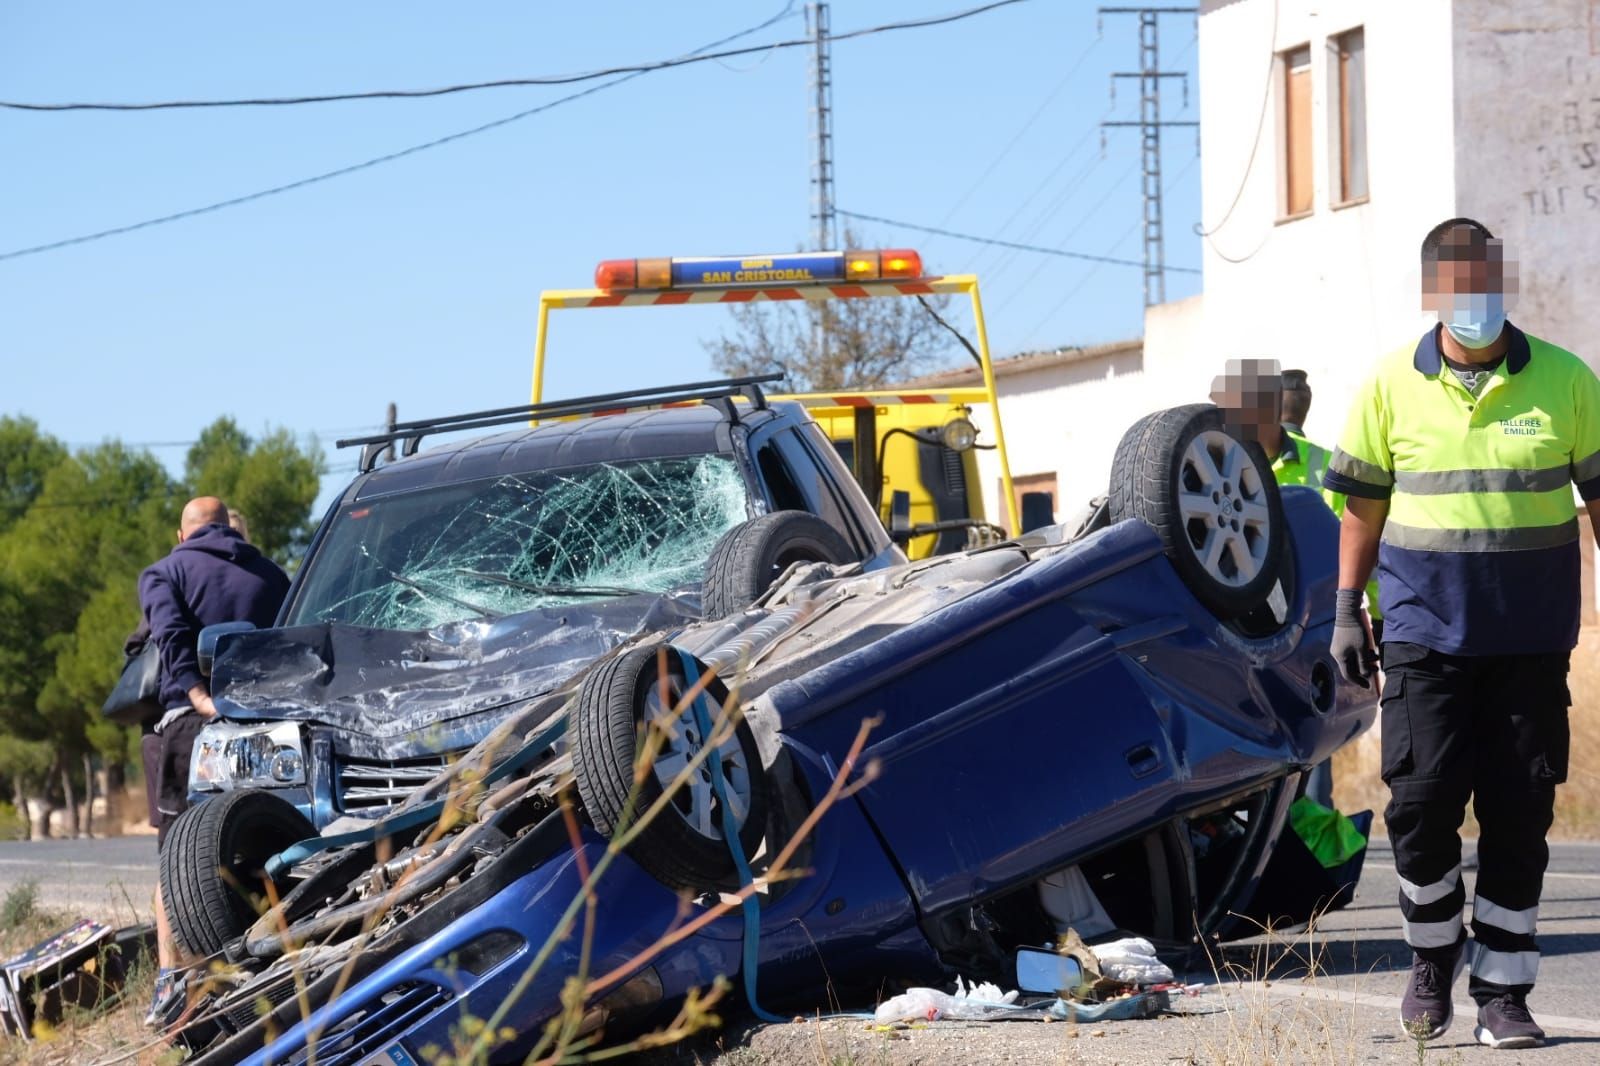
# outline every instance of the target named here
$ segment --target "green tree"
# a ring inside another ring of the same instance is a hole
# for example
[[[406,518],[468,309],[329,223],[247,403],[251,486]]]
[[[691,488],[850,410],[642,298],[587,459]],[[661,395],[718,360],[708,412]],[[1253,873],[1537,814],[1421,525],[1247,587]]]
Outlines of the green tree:
[[[25,418],[0,419],[0,553],[0,773],[15,795],[50,784],[69,802],[82,792],[88,759],[97,757],[118,783],[136,744],[135,733],[107,722],[98,713],[122,666],[124,641],[140,621],[136,582],[141,571],[172,548],[183,500],[195,495],[217,495],[249,517],[253,542],[283,562],[303,548],[313,528],[309,516],[325,461],[316,445],[303,446],[281,428],[254,440],[227,417],[209,425],[188,454],[184,481],[174,480],[155,456],[110,442],[72,454]]]
[[[0,537],[0,691],[0,728],[17,741],[10,766],[0,766],[18,784],[40,785],[36,754],[42,744],[53,757],[48,776],[71,802],[85,757],[97,750],[125,755],[129,742],[116,727],[98,721],[91,741],[90,719],[114,681],[121,658],[121,644],[138,620],[130,595],[139,570],[164,550],[176,521],[177,488],[155,457],[109,442],[66,459],[50,471],[25,514]]]
[[[322,451],[314,442],[303,447],[287,429],[276,429],[258,440],[247,435],[232,418],[222,417],[205,429],[186,455],[185,482],[191,495],[215,495],[247,517],[252,542],[280,563],[288,565],[302,553],[315,529],[310,508],[316,497],[326,465]]]
[[[33,420],[23,417],[0,416],[0,533],[19,520],[42,489],[46,475],[67,457],[67,450],[61,442],[46,434],[41,433]]]

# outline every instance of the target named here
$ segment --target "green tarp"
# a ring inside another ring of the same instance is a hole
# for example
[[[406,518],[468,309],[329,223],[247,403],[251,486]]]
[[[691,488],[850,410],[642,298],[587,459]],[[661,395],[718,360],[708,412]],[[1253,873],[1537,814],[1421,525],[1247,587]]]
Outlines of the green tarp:
[[[1293,829],[1313,855],[1325,869],[1334,869],[1341,866],[1365,847],[1367,839],[1345,814],[1323,806],[1303,796],[1291,805],[1290,814]]]

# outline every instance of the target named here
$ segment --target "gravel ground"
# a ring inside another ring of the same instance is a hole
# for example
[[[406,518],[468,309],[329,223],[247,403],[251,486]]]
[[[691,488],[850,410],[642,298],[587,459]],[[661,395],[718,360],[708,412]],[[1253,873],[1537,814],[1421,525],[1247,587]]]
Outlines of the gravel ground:
[[[1398,1064],[1454,1066],[1477,1063],[1571,1066],[1594,1063],[1600,1056],[1600,1035],[1561,1032],[1551,1025],[1552,1040],[1545,1048],[1528,1051],[1491,1051],[1475,1043],[1469,1018],[1459,1018],[1449,1034],[1421,1049],[1401,1035],[1393,1008],[1346,997],[1302,996],[1297,981],[1275,988],[1249,987],[1225,994],[1211,991],[1174,1004],[1174,1013],[1150,1020],[1087,1025],[1023,1021],[996,1023],[944,1022],[884,1032],[867,1022],[842,1019],[759,1026],[736,1031],[647,1060],[650,1066],[789,1066],[927,1066],[954,1063],[988,1066],[1004,1064],[1104,1064],[1110,1066],[1305,1064]]]
[[[1223,966],[1235,975],[1220,983],[1211,971],[1184,976],[1207,987],[1199,994],[1174,999],[1174,1014],[1150,1020],[1084,1025],[1040,1021],[948,1022],[884,1032],[861,1020],[839,1019],[741,1027],[643,1059],[640,1066],[915,1066],[954,1063],[994,1066],[1008,1063],[1247,1066],[1300,1063],[1333,1066],[1361,1064],[1587,1066],[1600,1061],[1600,1007],[1593,990],[1600,985],[1600,845],[1555,843],[1540,916],[1541,976],[1530,1005],[1552,1038],[1544,1049],[1494,1052],[1475,1043],[1465,978],[1455,986],[1456,1023],[1442,1038],[1420,1050],[1399,1031],[1398,1008],[1411,957],[1400,939],[1395,876],[1386,841],[1376,839],[1354,904],[1325,918],[1315,934],[1230,945]],[[1474,861],[1466,860],[1469,893]],[[1307,980],[1306,958],[1316,960]]]

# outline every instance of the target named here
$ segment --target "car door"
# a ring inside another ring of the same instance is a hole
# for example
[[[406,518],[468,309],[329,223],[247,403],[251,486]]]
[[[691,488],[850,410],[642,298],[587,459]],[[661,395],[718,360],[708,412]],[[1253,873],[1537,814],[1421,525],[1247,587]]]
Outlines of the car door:
[[[839,758],[863,720],[881,715],[866,755],[879,769],[859,798],[926,914],[1031,880],[1088,852],[1155,825],[1168,816],[1179,766],[1159,708],[1124,660],[1125,649],[1151,636],[1138,625],[1108,635],[1085,623],[1069,605],[1062,587],[1082,578],[1083,561],[1062,556],[1041,560],[832,664],[816,693],[809,722],[804,712],[786,715],[785,727]],[[834,680],[846,699],[830,698],[828,679]]]

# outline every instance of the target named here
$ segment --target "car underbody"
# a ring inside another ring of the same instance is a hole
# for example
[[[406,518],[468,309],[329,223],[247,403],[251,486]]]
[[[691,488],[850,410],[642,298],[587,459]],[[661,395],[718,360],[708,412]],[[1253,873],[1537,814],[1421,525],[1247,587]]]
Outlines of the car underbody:
[[[1286,818],[1304,771],[1372,722],[1371,698],[1334,684],[1323,653],[1332,575],[1315,563],[1336,532],[1313,493],[1284,493],[1290,539],[1278,615],[1267,624],[1218,620],[1192,600],[1148,524],[1099,518],[1082,528],[880,570],[798,563],[749,611],[640,639],[609,657],[683,655],[726,682],[717,703],[737,708],[758,750],[767,801],[751,862],[761,914],[761,998],[782,1007],[816,1006],[821,986],[841,998],[953,972],[1000,979],[1015,947],[1051,943],[1063,930],[1044,886],[1067,872],[1082,878],[1113,928],[1146,936],[1172,955],[1255,930],[1257,922],[1303,920],[1328,894],[1284,904]],[[355,1062],[399,1039],[449,1046],[464,1012],[481,1018],[513,1003],[519,1038],[497,1051],[524,1054],[563,1005],[562,985],[574,972],[611,977],[581,997],[582,1028],[615,1032],[660,1021],[690,990],[738,969],[737,881],[710,871],[696,891],[665,884],[641,846],[612,846],[574,788],[574,708],[594,669],[520,709],[461,760],[364,833],[321,839],[278,862],[280,898],[192,986],[180,1037],[209,1063],[259,1058],[270,1039],[273,1062],[300,1062],[312,1040],[317,1062]],[[607,869],[581,959],[571,936],[596,869]],[[696,933],[651,953],[659,935],[699,919]]]

